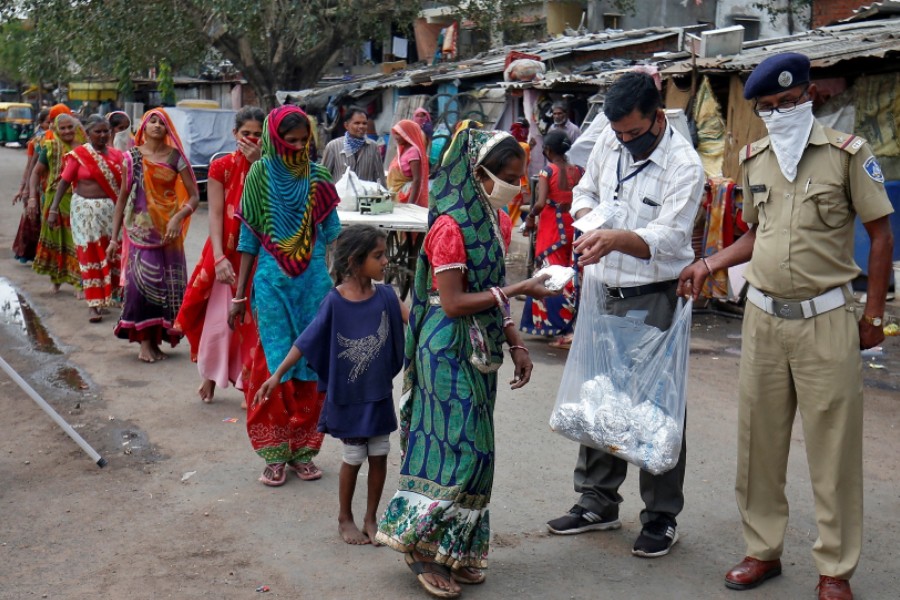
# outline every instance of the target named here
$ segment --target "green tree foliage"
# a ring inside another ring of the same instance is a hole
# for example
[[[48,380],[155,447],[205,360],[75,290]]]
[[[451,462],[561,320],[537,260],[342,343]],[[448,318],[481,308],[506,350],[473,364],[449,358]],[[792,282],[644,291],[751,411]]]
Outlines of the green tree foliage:
[[[124,70],[142,74],[165,59],[175,71],[198,65],[211,45],[234,64],[267,107],[274,104],[276,89],[304,89],[314,85],[335,53],[343,48],[383,36],[390,22],[406,26],[415,19],[422,5],[421,0],[261,0],[11,0],[0,0],[0,12],[8,22],[24,18],[41,26],[32,29],[25,42],[27,60],[36,62],[19,70],[31,79],[39,75],[46,80],[65,80],[74,68],[83,77],[109,76],[123,82]],[[528,0],[449,0],[448,4],[460,6],[461,20],[470,20],[487,29],[503,25],[511,13],[507,9]]]

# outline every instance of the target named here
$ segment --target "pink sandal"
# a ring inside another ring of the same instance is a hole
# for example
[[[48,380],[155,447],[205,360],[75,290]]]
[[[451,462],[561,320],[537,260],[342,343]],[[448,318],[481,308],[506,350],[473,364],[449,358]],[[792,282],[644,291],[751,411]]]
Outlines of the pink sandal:
[[[305,463],[299,462],[289,463],[289,467],[294,471],[301,480],[308,481],[319,480],[322,476],[322,471],[311,461]]]
[[[286,481],[286,472],[284,463],[275,463],[267,465],[259,479],[264,485],[272,487],[278,487],[284,485]]]

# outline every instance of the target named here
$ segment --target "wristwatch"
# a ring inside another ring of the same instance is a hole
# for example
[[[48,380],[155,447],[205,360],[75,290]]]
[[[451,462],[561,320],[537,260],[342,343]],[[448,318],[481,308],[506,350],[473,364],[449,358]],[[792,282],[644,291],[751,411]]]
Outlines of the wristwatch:
[[[880,316],[874,317],[866,315],[863,315],[863,320],[868,323],[874,326],[878,327],[882,326],[883,322],[883,318]]]

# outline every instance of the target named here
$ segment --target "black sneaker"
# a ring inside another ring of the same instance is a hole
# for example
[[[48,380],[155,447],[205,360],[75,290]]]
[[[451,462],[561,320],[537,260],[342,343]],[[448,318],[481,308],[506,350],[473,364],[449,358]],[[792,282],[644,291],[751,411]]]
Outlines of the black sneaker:
[[[551,533],[559,535],[569,535],[598,530],[609,530],[621,528],[621,521],[616,517],[603,517],[593,512],[588,511],[575,504],[565,516],[547,522],[548,529]]]
[[[668,554],[671,548],[678,540],[678,536],[675,524],[665,520],[654,520],[644,525],[640,534],[633,547],[632,554],[639,557],[650,558],[660,557]]]

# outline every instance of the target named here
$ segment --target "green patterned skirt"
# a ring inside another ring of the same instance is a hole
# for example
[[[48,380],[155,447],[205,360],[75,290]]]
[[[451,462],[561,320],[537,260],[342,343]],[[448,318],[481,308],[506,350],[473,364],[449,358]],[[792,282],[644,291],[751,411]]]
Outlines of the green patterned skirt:
[[[415,354],[414,377],[411,394],[401,410],[401,423],[409,428],[407,446],[401,470],[399,489],[388,505],[379,526],[378,541],[402,552],[417,551],[433,557],[435,561],[452,567],[486,568],[490,534],[488,505],[492,488],[494,464],[494,433],[493,412],[496,395],[497,373],[483,374],[476,370],[468,360],[468,335],[464,320],[448,318],[440,307],[430,306],[425,314]]]

